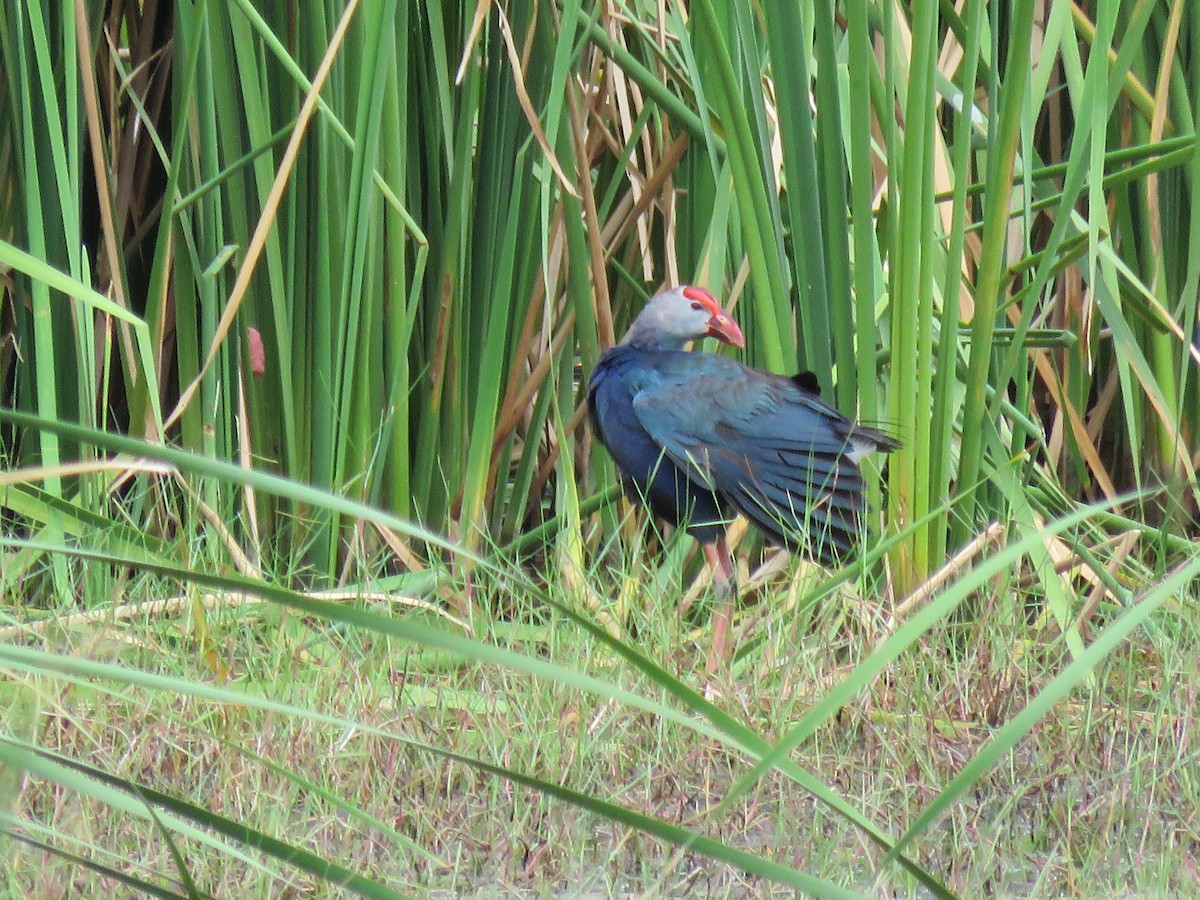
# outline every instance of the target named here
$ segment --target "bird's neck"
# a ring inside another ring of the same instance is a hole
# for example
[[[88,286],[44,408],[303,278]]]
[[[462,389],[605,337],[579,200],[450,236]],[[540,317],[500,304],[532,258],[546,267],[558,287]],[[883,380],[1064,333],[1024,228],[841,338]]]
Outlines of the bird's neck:
[[[653,351],[684,351],[690,342],[689,338],[679,338],[658,333],[643,332],[633,327],[621,341],[619,345],[638,350]]]

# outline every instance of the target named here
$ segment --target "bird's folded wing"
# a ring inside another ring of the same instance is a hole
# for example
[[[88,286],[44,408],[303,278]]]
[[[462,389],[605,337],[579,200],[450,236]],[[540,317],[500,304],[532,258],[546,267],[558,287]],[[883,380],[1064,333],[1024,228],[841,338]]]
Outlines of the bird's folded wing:
[[[794,543],[798,532],[816,536],[818,547],[823,543],[844,549],[853,542],[862,501],[863,481],[857,466],[847,455],[849,440],[843,429],[818,407],[799,401],[774,383],[759,381],[707,382],[701,379],[662,378],[635,393],[633,406],[641,424],[672,461],[699,485],[718,491],[776,543]]]

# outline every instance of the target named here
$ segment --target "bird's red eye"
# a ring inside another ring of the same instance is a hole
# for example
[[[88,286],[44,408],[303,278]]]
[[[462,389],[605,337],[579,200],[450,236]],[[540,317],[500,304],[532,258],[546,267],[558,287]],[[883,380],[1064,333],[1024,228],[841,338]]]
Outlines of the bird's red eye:
[[[700,311],[705,309],[704,305],[699,302],[692,302],[691,307],[693,310]]]

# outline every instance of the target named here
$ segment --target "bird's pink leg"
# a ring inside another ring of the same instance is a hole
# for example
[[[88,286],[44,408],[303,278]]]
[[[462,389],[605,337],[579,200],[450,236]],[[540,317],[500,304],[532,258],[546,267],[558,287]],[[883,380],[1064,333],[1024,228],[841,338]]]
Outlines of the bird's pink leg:
[[[712,676],[721,664],[728,666],[731,654],[729,646],[729,633],[736,591],[732,557],[725,536],[721,535],[714,544],[702,544],[704,553],[713,573],[713,582],[718,604],[712,620],[712,641],[706,664],[706,674]]]

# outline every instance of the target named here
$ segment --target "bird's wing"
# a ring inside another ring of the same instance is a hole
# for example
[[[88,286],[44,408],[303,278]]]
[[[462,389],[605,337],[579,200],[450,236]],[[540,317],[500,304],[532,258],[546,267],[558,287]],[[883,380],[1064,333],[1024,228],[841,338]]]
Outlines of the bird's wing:
[[[854,459],[870,447],[859,446],[857,429],[842,415],[785,378],[751,370],[723,357],[695,353],[676,355],[637,384],[632,405],[645,431],[692,480],[721,494],[775,543],[791,546],[805,544],[825,558],[852,545],[857,534],[864,482]]]

